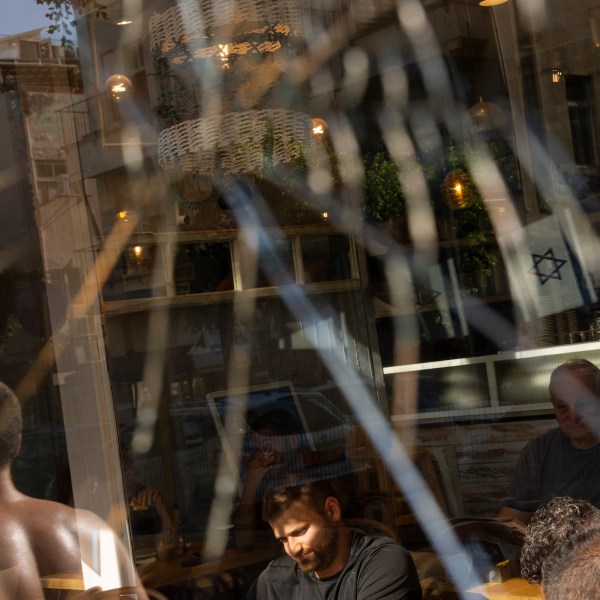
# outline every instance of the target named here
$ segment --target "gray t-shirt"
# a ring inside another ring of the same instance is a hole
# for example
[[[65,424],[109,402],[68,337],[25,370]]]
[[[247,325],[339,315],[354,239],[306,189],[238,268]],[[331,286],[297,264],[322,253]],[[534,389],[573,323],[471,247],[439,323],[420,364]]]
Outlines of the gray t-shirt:
[[[585,499],[600,509],[600,443],[588,449],[577,449],[572,446],[568,438],[559,428],[555,428],[536,438],[526,445],[519,456],[512,485],[504,504],[509,507],[528,512],[532,512],[555,496],[567,496],[577,499]]]
[[[410,553],[390,538],[367,536],[356,532],[353,537],[349,559],[344,569],[334,577],[323,580],[317,580],[314,574],[306,574],[301,571],[294,560],[287,555],[272,561],[259,578],[256,591],[256,600],[421,600],[422,594],[417,572]]]

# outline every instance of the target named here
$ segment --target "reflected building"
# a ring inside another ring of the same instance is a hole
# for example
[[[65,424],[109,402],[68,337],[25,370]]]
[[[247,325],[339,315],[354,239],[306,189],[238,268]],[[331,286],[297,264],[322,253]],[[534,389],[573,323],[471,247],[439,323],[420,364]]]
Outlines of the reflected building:
[[[333,477],[356,509],[383,520],[416,546],[424,539],[415,502],[403,492],[401,467],[411,456],[446,516],[493,516],[507,485],[517,451],[528,437],[553,425],[545,391],[551,369],[571,356],[596,360],[598,336],[592,317],[597,309],[598,116],[597,111],[600,7],[583,1],[567,7],[557,0],[527,8],[510,1],[489,7],[469,1],[275,2],[121,1],[107,3],[104,15],[84,11],[76,17],[78,54],[51,45],[37,31],[0,39],[2,129],[10,143],[0,151],[3,176],[1,256],[43,287],[26,293],[44,303],[43,329],[30,330],[18,308],[6,319],[3,373],[24,400],[36,398],[30,419],[33,432],[51,421],[61,433],[57,455],[68,459],[74,503],[103,515],[139,553],[148,540],[133,540],[121,458],[180,515],[185,536],[206,541],[205,552],[220,554],[233,543],[228,534],[246,478],[253,424],[269,409],[285,405],[302,428],[302,466],[318,477]],[[56,473],[39,485],[39,494],[51,494]],[[398,445],[384,446],[393,432]]]

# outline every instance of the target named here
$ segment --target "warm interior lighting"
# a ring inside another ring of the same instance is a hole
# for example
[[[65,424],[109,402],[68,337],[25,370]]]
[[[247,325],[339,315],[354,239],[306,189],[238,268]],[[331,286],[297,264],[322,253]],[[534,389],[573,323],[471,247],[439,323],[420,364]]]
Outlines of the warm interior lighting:
[[[125,26],[133,23],[133,21],[124,19],[115,23],[118,26]]]
[[[128,213],[124,210],[117,212],[117,218],[123,220],[127,220]]]
[[[459,170],[454,170],[447,175],[443,181],[441,190],[444,201],[453,210],[468,208],[473,202],[473,194],[468,187],[471,181],[469,175],[465,171]]]
[[[313,118],[311,122],[311,127],[312,135],[317,138],[321,138],[325,136],[327,131],[327,124],[325,120],[320,118]]]
[[[505,3],[509,0],[482,0],[479,2],[479,6],[482,6],[487,7],[500,5]]]
[[[138,245],[137,245],[133,247],[133,252],[135,257],[138,259],[141,257],[143,250],[142,246]]]
[[[552,83],[556,83],[555,84],[560,82],[562,78],[562,71],[561,67],[554,67],[551,73],[551,77]]]
[[[321,216],[322,216],[323,220],[325,220],[325,222],[328,218],[328,212],[323,212]]]
[[[133,86],[129,78],[120,74],[113,74],[106,79],[105,86],[107,91],[115,102],[120,102],[126,99],[130,94]]]
[[[453,187],[455,197],[462,200],[463,196],[463,187],[461,183],[460,182],[456,182]]]
[[[219,51],[218,55],[222,62],[222,67],[226,70],[230,68],[229,55],[229,44],[217,44]]]

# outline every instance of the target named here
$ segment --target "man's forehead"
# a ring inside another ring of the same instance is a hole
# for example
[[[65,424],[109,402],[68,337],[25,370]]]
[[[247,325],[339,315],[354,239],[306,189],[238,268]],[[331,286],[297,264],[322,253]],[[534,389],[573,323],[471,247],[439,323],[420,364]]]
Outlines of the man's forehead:
[[[312,509],[300,502],[296,501],[285,511],[278,517],[271,522],[271,526],[276,533],[281,532],[288,532],[296,528],[299,524],[310,523],[317,521],[321,518],[319,514]]]
[[[563,374],[553,379],[549,387],[550,397],[553,402],[559,401],[569,403],[584,399],[598,401],[599,397],[597,391],[595,378],[589,373],[580,371],[574,371]]]

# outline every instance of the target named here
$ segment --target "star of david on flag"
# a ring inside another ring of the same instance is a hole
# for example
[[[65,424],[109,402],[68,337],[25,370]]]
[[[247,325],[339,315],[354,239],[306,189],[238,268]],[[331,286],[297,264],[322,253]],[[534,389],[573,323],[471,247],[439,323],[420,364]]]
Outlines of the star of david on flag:
[[[569,261],[556,258],[553,249],[550,248],[542,255],[534,253],[532,256],[534,265],[530,272],[534,273],[539,279],[541,285],[545,284],[550,279],[561,279],[560,269]]]
[[[553,215],[539,220],[499,240],[500,245],[504,258],[513,298],[526,319],[537,318],[575,308],[596,300],[595,290],[586,282],[590,281],[583,259],[574,248],[568,246],[558,221]]]

